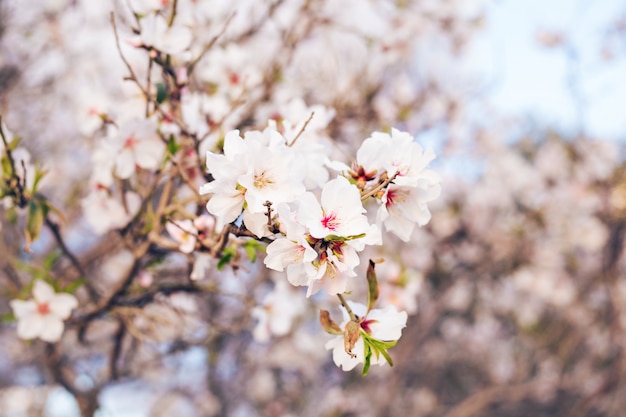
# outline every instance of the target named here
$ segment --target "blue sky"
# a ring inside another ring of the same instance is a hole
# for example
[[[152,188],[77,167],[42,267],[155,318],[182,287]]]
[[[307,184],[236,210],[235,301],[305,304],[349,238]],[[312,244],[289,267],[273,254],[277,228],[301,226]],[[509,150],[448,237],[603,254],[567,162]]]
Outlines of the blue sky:
[[[609,25],[621,17],[626,17],[626,3],[615,0],[497,0],[492,2],[488,10],[486,27],[473,56],[488,86],[487,99],[500,114],[530,119],[535,123],[575,133],[580,127],[590,136],[622,140],[626,140],[626,118],[623,113],[626,108],[626,49],[623,44],[614,49],[615,55],[611,61],[606,61],[601,54],[602,41]],[[573,65],[563,50],[542,48],[536,40],[537,33],[543,30],[560,32],[565,35],[578,57],[577,64]],[[578,109],[567,80],[575,67],[577,92],[583,99],[584,106]]]

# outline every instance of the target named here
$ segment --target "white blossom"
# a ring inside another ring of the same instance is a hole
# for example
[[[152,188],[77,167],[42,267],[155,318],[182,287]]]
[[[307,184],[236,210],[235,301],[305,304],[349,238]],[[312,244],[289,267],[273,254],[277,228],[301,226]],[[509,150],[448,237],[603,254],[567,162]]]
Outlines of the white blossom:
[[[20,338],[27,339],[39,338],[48,342],[55,342],[59,340],[64,330],[64,325],[63,321],[69,317],[72,310],[78,306],[78,301],[73,295],[63,293],[57,294],[50,285],[41,280],[37,280],[34,285],[33,290],[33,299],[25,301],[19,300],[11,300],[10,305],[18,321],[17,333]]]

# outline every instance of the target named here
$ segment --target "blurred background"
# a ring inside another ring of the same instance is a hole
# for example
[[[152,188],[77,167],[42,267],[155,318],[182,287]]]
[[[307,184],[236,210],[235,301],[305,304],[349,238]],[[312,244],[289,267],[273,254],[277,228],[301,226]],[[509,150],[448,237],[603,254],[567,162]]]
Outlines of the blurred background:
[[[234,73],[273,70],[275,89],[252,89],[250,106],[224,123],[223,130],[259,125],[294,96],[336,111],[327,133],[348,154],[371,132],[394,126],[411,132],[420,143],[437,151],[434,169],[443,174],[442,195],[431,207],[432,222],[415,231],[409,244],[391,239],[374,255],[387,258],[378,273],[388,295],[411,314],[402,337],[391,353],[396,366],[373,368],[367,378],[336,368],[323,346],[328,338],[317,325],[316,311],[328,301],[316,299],[301,308],[289,333],[265,342],[255,337],[254,304],[263,306],[275,280],[257,261],[242,272],[222,271],[206,279],[220,284],[221,293],[173,294],[152,299],[138,311],[118,311],[91,324],[85,344],[71,325],[58,347],[18,340],[10,317],[0,326],[0,416],[97,417],[190,416],[357,416],[474,417],[579,416],[618,417],[626,415],[626,174],[623,151],[626,134],[626,4],[616,0],[479,0],[221,1],[180,0],[178,18],[191,28],[200,45],[219,33],[234,9],[236,17],[216,46],[225,50],[232,44],[240,48]],[[44,190],[70,220],[65,233],[96,284],[105,289],[129,264],[114,242],[92,234],[81,215],[79,201],[86,194],[90,154],[99,136],[98,113],[122,117],[138,94],[122,81],[127,72],[116,48],[109,13],[114,9],[123,40],[133,36],[129,5],[142,2],[70,0],[0,0],[0,110],[6,125],[49,171]],[[17,229],[3,219],[0,252],[0,314],[10,313],[9,303],[33,273],[21,264],[42,262],[55,247],[52,239],[44,234],[31,255],[23,253]],[[184,270],[175,260],[150,270],[157,278],[173,279]],[[121,47],[132,64],[143,65],[141,52],[125,41]],[[205,63],[207,69],[225,59],[214,56]],[[68,266],[59,262],[55,272],[60,276]],[[208,121],[216,110],[211,107],[203,114]]]

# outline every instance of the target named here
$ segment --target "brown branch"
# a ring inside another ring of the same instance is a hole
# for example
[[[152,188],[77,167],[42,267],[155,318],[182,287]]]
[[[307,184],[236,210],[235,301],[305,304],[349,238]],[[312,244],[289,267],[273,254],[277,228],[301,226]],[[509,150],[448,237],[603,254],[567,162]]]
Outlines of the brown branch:
[[[77,258],[68,248],[61,234],[59,225],[51,220],[47,215],[44,220],[46,225],[50,230],[54,238],[65,257],[67,258],[78,273],[80,278],[85,279],[87,291],[92,301],[97,301],[100,297],[95,289],[87,279],[87,274]]]
[[[207,52],[214,46],[217,41],[226,31],[229,25],[236,14],[234,11],[227,19],[223,27],[219,33],[213,37],[196,58],[191,62],[187,68],[187,75],[190,76],[198,63]]]
[[[110,16],[110,20],[113,28],[116,44],[117,49],[120,57],[129,71],[130,75],[130,80],[136,83],[148,101],[151,101],[151,97],[148,91],[142,86],[137,77],[132,67],[122,52],[117,27],[115,20],[115,13],[111,11]]]
[[[293,146],[303,133],[315,114],[314,110],[305,122],[302,127],[292,141],[292,142],[287,145],[289,147]]]
[[[379,184],[367,192],[361,195],[361,201],[365,201],[368,198],[376,194],[380,191],[387,187],[390,183],[391,184],[398,174],[399,173],[395,173],[392,177],[388,178],[383,181],[379,182]]]

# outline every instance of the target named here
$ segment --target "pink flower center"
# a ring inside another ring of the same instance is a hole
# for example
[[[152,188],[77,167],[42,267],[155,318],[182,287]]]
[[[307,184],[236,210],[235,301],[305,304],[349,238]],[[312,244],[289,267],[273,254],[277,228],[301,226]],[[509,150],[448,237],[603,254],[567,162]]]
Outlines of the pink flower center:
[[[137,142],[138,142],[137,139],[132,136],[129,136],[129,137],[125,139],[124,146],[124,148],[129,149],[130,149],[134,148]]]
[[[46,315],[50,313],[50,308],[48,303],[38,303],[37,306],[37,313],[41,315]]]
[[[387,191],[386,202],[386,207],[389,207],[393,205],[396,197],[396,192],[393,190],[389,190]]]
[[[326,215],[322,218],[321,222],[324,228],[334,231],[336,230],[339,225],[339,221],[338,221],[336,213],[332,212],[330,214]]]
[[[360,326],[367,334],[371,335],[372,331],[371,330],[370,325],[377,322],[377,320],[365,319],[360,324]]]

